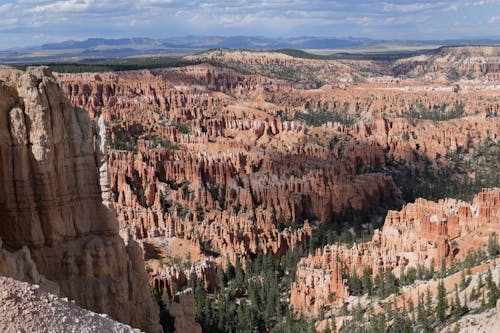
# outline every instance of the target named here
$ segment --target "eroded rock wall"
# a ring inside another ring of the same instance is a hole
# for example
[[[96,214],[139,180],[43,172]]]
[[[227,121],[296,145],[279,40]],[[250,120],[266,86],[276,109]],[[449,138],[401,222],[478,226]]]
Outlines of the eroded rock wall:
[[[157,309],[148,292],[141,249],[132,239],[125,244],[118,234],[119,226],[113,211],[102,202],[98,173],[97,150],[87,110],[73,108],[47,68],[29,68],[26,72],[4,68],[0,69],[0,236],[6,249],[13,251],[23,248],[28,249],[39,273],[59,286],[61,295],[74,299],[80,305],[97,312],[106,313],[118,320],[150,332],[159,332]],[[32,274],[26,274],[22,280],[37,283]]]

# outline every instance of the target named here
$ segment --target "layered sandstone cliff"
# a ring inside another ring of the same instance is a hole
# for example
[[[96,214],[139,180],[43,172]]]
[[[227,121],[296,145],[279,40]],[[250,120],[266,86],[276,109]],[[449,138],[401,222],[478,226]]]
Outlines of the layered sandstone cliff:
[[[145,270],[140,247],[131,239],[123,241],[118,234],[118,223],[109,204],[103,203],[97,165],[104,161],[99,154],[87,111],[72,107],[48,69],[42,67],[30,68],[25,72],[4,68],[0,69],[0,233],[5,253],[0,259],[0,273],[38,284],[41,279],[36,272],[58,285],[61,295],[74,299],[79,305],[97,312],[106,313],[116,319],[149,332],[159,332],[157,310],[147,290]],[[13,257],[8,253],[23,249],[28,268],[21,270],[14,265],[7,265],[5,258]],[[105,179],[105,172],[100,176]]]

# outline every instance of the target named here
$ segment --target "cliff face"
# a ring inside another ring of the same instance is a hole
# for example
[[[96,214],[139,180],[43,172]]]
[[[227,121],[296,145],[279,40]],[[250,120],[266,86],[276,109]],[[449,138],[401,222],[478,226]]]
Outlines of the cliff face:
[[[24,72],[4,68],[0,70],[0,237],[5,248],[4,255],[0,256],[0,270],[2,274],[15,276],[29,282],[38,283],[36,272],[58,285],[61,294],[75,300],[80,305],[97,312],[107,313],[118,320],[151,332],[159,331],[156,309],[146,288],[146,278],[141,250],[137,243],[128,239],[126,244],[118,234],[118,223],[113,212],[101,197],[100,180],[98,174],[99,155],[93,138],[91,122],[86,110],[73,108],[47,68],[31,68]],[[26,258],[31,254],[32,261],[28,270],[13,272],[5,262],[13,256],[8,253],[22,249]],[[105,186],[105,171],[101,175]]]

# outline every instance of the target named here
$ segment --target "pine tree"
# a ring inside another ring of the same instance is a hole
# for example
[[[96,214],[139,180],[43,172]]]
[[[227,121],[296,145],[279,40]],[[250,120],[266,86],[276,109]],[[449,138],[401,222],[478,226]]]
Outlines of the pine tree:
[[[458,317],[460,317],[462,314],[463,309],[461,304],[458,291],[458,287],[456,285],[455,287],[455,297],[452,304],[452,314]]]
[[[469,312],[469,310],[467,302],[467,293],[465,293],[464,296],[464,303],[462,309],[462,313],[464,314],[468,312]]]
[[[370,268],[366,268],[363,270],[362,277],[362,286],[364,293],[369,293],[367,294],[372,295],[372,291],[373,291],[371,276],[372,276],[372,269]]]
[[[235,274],[234,282],[236,287],[236,288],[240,288],[244,286],[244,273],[242,269],[241,263],[239,258],[237,258],[236,261],[235,270],[234,268]]]
[[[230,259],[227,259],[226,264],[226,275],[227,281],[233,280],[235,275],[235,271],[234,267],[229,260]]]
[[[359,296],[363,294],[363,287],[362,282],[358,275],[357,274],[355,270],[351,275],[348,276],[348,284],[351,294],[355,296]]]
[[[383,296],[387,296],[398,291],[397,280],[395,276],[392,272],[388,270],[385,275],[385,295]]]
[[[431,259],[430,270],[430,274],[429,272],[430,277],[428,278],[433,278],[435,274],[435,262],[434,258]]]
[[[443,278],[446,276],[446,263],[444,258],[442,258],[441,262],[440,277]]]
[[[460,278],[461,276],[460,281],[460,289],[463,290],[467,287],[466,279],[465,277],[465,273],[462,269],[461,273]]]
[[[493,280],[491,271],[492,270],[488,269],[488,273],[486,279],[486,281],[488,289],[488,307],[491,308],[495,307],[498,299],[499,297],[499,291],[496,285]]]
[[[425,317],[426,317],[423,304],[423,299],[419,293],[418,295],[417,314],[417,320],[423,327]]]
[[[332,333],[336,333],[337,331],[337,326],[335,316],[334,317],[333,315],[330,323],[331,331]]]
[[[446,314],[446,309],[447,311],[448,306],[446,298],[446,289],[445,289],[443,281],[441,280],[438,284],[437,306],[436,313],[439,320],[439,321],[444,322]]]
[[[417,269],[417,276],[418,280],[423,280],[424,276],[424,269],[422,265],[420,264],[418,264]]]
[[[375,278],[375,287],[377,296],[382,297],[386,296],[385,295],[385,285],[384,281],[383,274],[381,271]]]
[[[497,237],[496,233],[492,233],[494,234],[491,234],[488,240],[488,252],[491,257],[496,257],[499,253],[500,255],[500,246],[499,246]]]
[[[227,284],[227,282],[226,277],[222,268],[218,267],[217,268],[217,283],[219,288],[224,288]]]
[[[432,295],[430,290],[429,287],[428,287],[426,291],[426,305],[425,303],[427,311],[430,311],[430,309],[432,305]]]

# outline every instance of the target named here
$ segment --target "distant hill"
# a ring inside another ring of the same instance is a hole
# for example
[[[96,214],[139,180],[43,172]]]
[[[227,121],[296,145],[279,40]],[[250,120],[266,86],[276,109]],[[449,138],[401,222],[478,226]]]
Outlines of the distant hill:
[[[84,40],[70,40],[57,43],[51,43],[29,48],[4,51],[0,51],[0,63],[30,63],[54,61],[63,62],[67,61],[72,62],[85,59],[122,58],[134,56],[155,56],[192,54],[214,48],[229,49],[268,50],[286,49],[301,50],[312,50],[323,55],[344,52],[348,53],[398,51],[411,51],[456,45],[500,45],[500,39],[489,39],[428,41],[404,40],[377,40],[362,38],[309,37],[275,38],[244,36],[187,36],[160,39],[144,38],[125,38],[117,39],[91,38]]]

